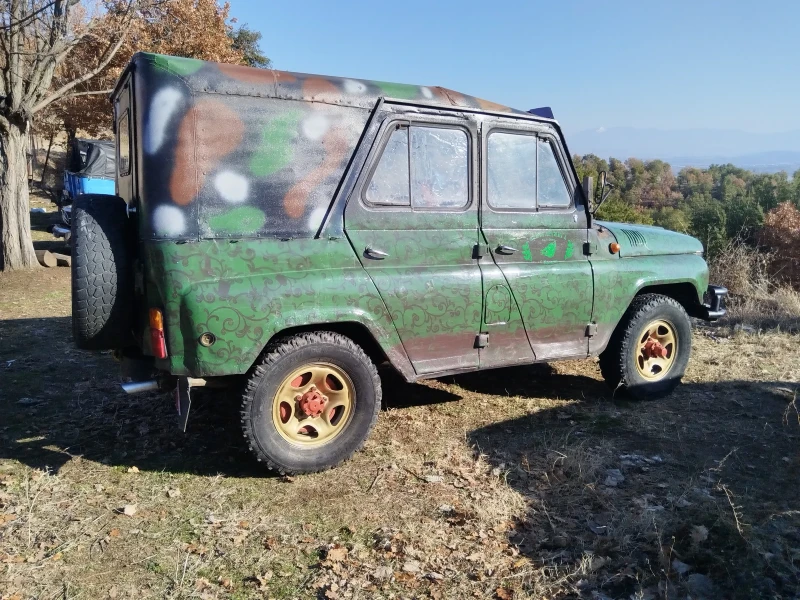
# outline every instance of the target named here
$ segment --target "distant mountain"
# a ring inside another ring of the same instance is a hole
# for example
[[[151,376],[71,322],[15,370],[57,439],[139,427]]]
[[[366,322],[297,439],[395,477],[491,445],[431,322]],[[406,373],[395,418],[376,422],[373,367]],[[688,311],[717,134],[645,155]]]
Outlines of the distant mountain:
[[[615,157],[623,160],[629,157],[636,157],[644,160],[658,158],[668,162],[677,169],[686,166],[707,166],[711,164],[730,163],[760,172],[793,171],[800,167],[800,130],[776,133],[752,133],[734,130],[695,129],[679,130],[642,129],[626,127],[591,129],[566,136],[571,151],[580,154],[592,153],[603,158]]]

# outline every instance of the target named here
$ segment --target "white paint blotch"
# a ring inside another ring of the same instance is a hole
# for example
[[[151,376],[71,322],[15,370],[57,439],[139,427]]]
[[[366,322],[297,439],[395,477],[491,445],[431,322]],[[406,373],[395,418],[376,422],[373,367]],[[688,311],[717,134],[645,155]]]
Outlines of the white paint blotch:
[[[222,198],[229,203],[234,204],[239,204],[243,202],[247,199],[249,192],[249,181],[243,176],[232,171],[222,171],[214,178],[214,185],[217,191]]]
[[[348,94],[359,95],[366,93],[368,87],[363,83],[355,80],[349,79],[344,80],[344,89]]]
[[[428,99],[432,99],[434,96],[432,91],[427,87],[423,86],[422,88],[421,86],[421,92],[424,98]]]
[[[182,210],[174,206],[166,205],[161,205],[154,210],[152,218],[153,224],[153,230],[157,235],[171,237],[180,235],[184,233],[186,229],[186,221],[185,216]]]
[[[311,212],[309,216],[308,223],[308,227],[310,231],[316,231],[320,226],[325,216],[327,211],[327,207],[318,207]]]
[[[318,113],[313,113],[302,121],[301,126],[302,132],[305,137],[311,140],[316,141],[320,140],[328,130],[330,126],[330,121],[325,115]]]
[[[153,97],[147,117],[147,123],[145,129],[144,149],[146,153],[151,154],[157,153],[164,141],[169,121],[177,109],[182,97],[181,92],[174,88],[164,88],[156,93]]]

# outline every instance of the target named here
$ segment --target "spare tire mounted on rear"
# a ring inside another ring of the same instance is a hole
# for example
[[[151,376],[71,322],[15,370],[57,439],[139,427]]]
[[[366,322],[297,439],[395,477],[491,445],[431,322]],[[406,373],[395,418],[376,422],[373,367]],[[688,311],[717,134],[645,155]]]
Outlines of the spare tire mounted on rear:
[[[124,200],[115,196],[87,194],[78,197],[74,203],[72,213],[72,318],[73,336],[78,348],[96,350],[122,348],[131,341],[131,311],[133,298],[132,237]]]

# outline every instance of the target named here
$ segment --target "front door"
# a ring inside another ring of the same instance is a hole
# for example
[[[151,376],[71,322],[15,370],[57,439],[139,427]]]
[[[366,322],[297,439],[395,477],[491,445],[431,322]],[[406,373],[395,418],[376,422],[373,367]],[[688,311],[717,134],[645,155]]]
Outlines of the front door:
[[[592,272],[583,248],[588,236],[584,208],[576,203],[576,183],[566,167],[567,158],[554,130],[545,124],[522,123],[493,118],[482,123],[482,187],[481,222],[488,250],[508,282],[537,360],[588,355],[587,327],[592,313]]]
[[[422,374],[476,368],[480,360],[476,339],[481,327],[482,292],[481,273],[474,253],[478,238],[478,215],[474,184],[476,169],[476,128],[462,119],[417,115],[411,118],[386,111],[379,135],[345,210],[346,234],[389,310],[402,343],[417,373]]]

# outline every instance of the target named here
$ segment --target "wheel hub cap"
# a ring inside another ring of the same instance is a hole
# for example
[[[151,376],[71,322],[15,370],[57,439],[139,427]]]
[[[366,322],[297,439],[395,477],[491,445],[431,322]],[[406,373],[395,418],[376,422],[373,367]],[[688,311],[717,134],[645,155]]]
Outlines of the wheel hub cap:
[[[663,379],[671,370],[676,360],[679,342],[674,325],[666,320],[655,320],[647,325],[640,335],[638,343],[634,347],[634,357],[639,374],[644,378],[650,381],[657,381]]]
[[[295,445],[306,447],[318,446],[330,442],[347,428],[352,419],[356,403],[355,387],[349,375],[340,367],[329,363],[313,362],[300,367],[289,374],[279,386],[272,401],[272,421],[277,432],[286,440]]]
[[[297,397],[298,406],[302,413],[309,417],[319,417],[323,412],[328,399],[319,392],[316,388],[312,387],[309,391],[300,396]]]

